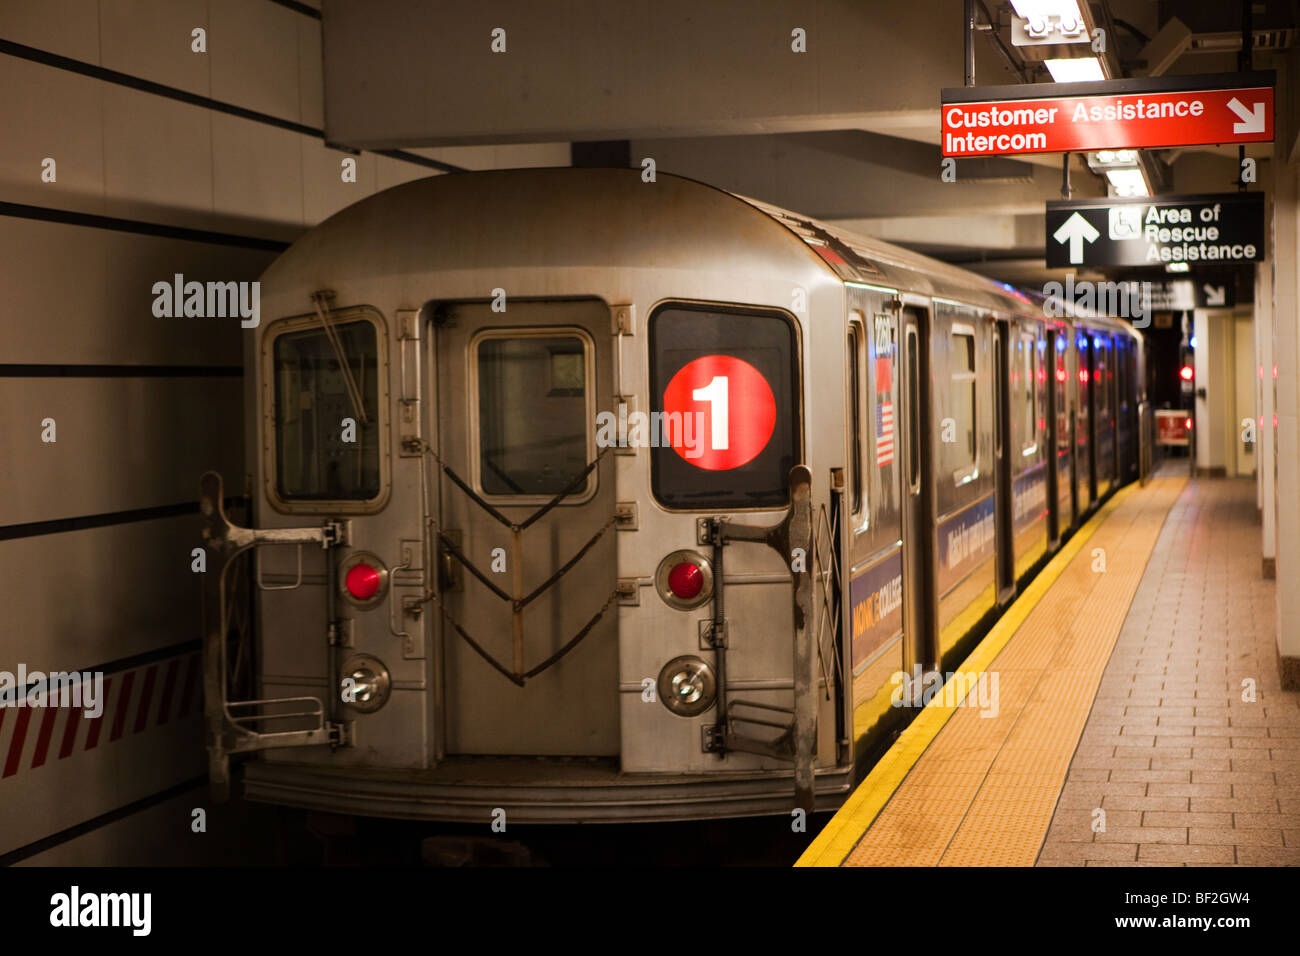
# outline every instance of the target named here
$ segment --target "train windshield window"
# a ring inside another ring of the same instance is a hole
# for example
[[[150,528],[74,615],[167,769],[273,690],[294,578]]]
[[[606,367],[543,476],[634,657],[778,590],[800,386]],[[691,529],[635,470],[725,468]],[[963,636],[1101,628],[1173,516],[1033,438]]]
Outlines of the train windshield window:
[[[951,350],[950,408],[955,427],[955,441],[943,442],[945,467],[959,483],[973,477],[976,469],[976,391],[975,338],[974,331],[963,328],[953,332],[950,338]]]
[[[381,485],[379,440],[377,328],[369,321],[335,323],[338,351],[320,326],[278,335],[274,342],[275,423],[277,491],[282,499],[335,501],[377,498]],[[346,367],[339,362],[338,354],[345,356]],[[355,407],[358,401],[365,416]]]
[[[800,454],[796,332],[784,314],[773,310],[744,310],[681,304],[660,307],[649,320],[650,371],[650,414],[646,428],[651,460],[652,491],[664,506],[683,510],[776,507],[788,503],[788,477]]]
[[[582,340],[576,336],[525,336],[517,335],[484,337],[477,344],[478,420],[478,471],[480,488],[489,496],[554,495],[566,489],[586,467],[588,450],[587,393],[587,354]]]

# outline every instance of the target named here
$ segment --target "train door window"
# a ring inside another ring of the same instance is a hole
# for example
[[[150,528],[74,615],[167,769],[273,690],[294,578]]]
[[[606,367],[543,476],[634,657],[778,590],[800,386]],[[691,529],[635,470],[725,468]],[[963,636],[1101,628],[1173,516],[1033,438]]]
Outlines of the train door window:
[[[1018,340],[1017,350],[1019,386],[1020,438],[1022,457],[1033,456],[1037,451],[1037,406],[1035,380],[1038,362],[1035,346],[1035,336],[1028,332],[1022,332]]]
[[[847,342],[848,390],[851,457],[850,468],[850,495],[851,513],[858,516],[862,509],[863,474],[862,469],[862,400],[861,377],[863,329],[859,319],[850,322]]]
[[[769,508],[787,505],[789,473],[801,454],[797,332],[788,315],[776,310],[672,303],[654,310],[648,321],[651,420],[660,422],[660,440],[650,444],[651,484],[656,499],[666,507],[683,510]]]
[[[974,327],[954,324],[950,338],[950,363],[949,405],[955,426],[955,441],[943,441],[946,470],[951,473],[955,482],[961,484],[974,479],[977,474],[976,387],[976,352]]]
[[[265,357],[273,433],[274,451],[268,493],[281,510],[320,510],[320,502],[361,502],[342,511],[368,510],[369,504],[379,505],[385,472],[381,453],[384,440],[382,364],[378,324],[370,318],[349,320],[347,311],[332,320],[328,332],[315,316],[283,320],[270,329]]]
[[[1103,427],[1109,423],[1110,411],[1110,392],[1112,385],[1109,368],[1108,344],[1104,337],[1096,336],[1094,340],[1094,389],[1097,414],[1097,427]]]
[[[919,489],[920,479],[921,433],[920,380],[918,346],[918,338],[915,328],[909,326],[906,335],[907,360],[908,424],[909,437],[908,460],[908,486],[913,493]]]
[[[1066,335],[1058,332],[1055,336],[1055,378],[1057,429],[1057,444],[1059,449],[1068,449],[1070,444],[1067,384],[1069,378],[1067,349],[1068,341]]]
[[[586,467],[593,453],[591,431],[594,395],[591,389],[593,350],[587,336],[577,330],[543,328],[495,330],[478,335],[471,344],[477,428],[471,427],[471,441],[478,444],[473,456],[478,488],[487,496],[505,498],[551,497],[570,487]],[[588,476],[587,487],[575,490],[577,499],[594,489],[595,473]]]

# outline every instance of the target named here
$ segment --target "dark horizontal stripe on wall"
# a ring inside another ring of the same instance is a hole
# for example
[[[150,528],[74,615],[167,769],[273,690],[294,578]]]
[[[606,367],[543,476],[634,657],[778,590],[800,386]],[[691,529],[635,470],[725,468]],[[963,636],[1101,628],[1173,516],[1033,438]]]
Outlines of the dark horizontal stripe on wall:
[[[0,526],[0,541],[91,529],[123,524],[181,516],[198,513],[198,501],[94,515]],[[244,497],[231,497],[226,499],[224,506],[228,509],[245,504]]]
[[[95,228],[221,245],[280,252],[288,248],[289,243],[282,241],[105,216],[55,208],[0,201],[0,215]]]
[[[82,365],[0,364],[0,378],[35,378],[64,377],[87,378],[156,377],[170,378],[181,377],[191,378],[204,377],[242,377],[244,370],[239,366]]]
[[[103,67],[6,40],[0,39],[0,53],[86,76],[193,105],[325,140],[323,130],[290,120],[216,100],[212,98]],[[448,172],[463,171],[463,168],[423,157],[401,150],[385,150],[378,154]]]
[[[321,12],[313,7],[295,0],[269,0],[271,2],[315,19],[321,19]]]
[[[111,674],[148,665],[166,659],[197,652],[201,649],[202,643],[199,639],[193,639],[90,667],[79,668],[83,672]]]
[[[91,832],[204,786],[208,783],[208,777],[204,775],[183,782],[59,832],[0,856],[0,867],[7,867]]]

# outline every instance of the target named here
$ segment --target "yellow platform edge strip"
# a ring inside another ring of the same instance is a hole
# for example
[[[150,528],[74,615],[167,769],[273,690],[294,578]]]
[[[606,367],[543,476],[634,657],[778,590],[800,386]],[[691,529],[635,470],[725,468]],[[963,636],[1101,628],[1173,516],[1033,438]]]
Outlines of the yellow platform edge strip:
[[[939,692],[907,727],[794,864],[798,867],[840,866],[891,798],[917,761],[934,740],[964,699],[945,701],[946,695]],[[1071,537],[999,619],[980,643],[958,668],[962,672],[979,674],[986,670],[1070,563],[1100,526],[1139,485],[1131,483],[1118,491]]]

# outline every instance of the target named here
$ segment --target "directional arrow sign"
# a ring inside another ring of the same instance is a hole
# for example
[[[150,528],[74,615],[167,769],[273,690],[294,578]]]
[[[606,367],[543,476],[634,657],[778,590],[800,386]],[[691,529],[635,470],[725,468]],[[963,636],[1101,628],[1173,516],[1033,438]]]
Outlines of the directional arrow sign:
[[[1047,204],[1045,221],[1046,259],[1049,268],[1082,266],[1147,267],[1161,269],[1172,263],[1185,263],[1194,270],[1262,261],[1265,256],[1265,224],[1263,194],[1258,192],[1106,200],[1052,201]],[[1217,282],[1214,276],[1198,276],[1197,289],[1201,282]]]
[[[1270,72],[1247,73],[1125,79],[1084,83],[959,88],[942,90],[941,127],[943,155],[957,157],[1005,155],[1126,148],[1150,148],[1273,141],[1274,75]]]
[[[1053,234],[1054,239],[1061,244],[1069,243],[1069,251],[1068,256],[1070,264],[1082,264],[1084,256],[1084,242],[1093,243],[1099,236],[1101,232],[1076,211]]]
[[[1235,97],[1226,104],[1227,108],[1237,115],[1241,121],[1233,124],[1233,129],[1235,134],[1252,134],[1263,133],[1266,128],[1265,102],[1255,102],[1252,108],[1248,109]]]
[[[1205,296],[1205,301],[1208,307],[1223,307],[1226,303],[1226,285],[1220,285],[1216,286],[1206,283],[1202,286]]]

